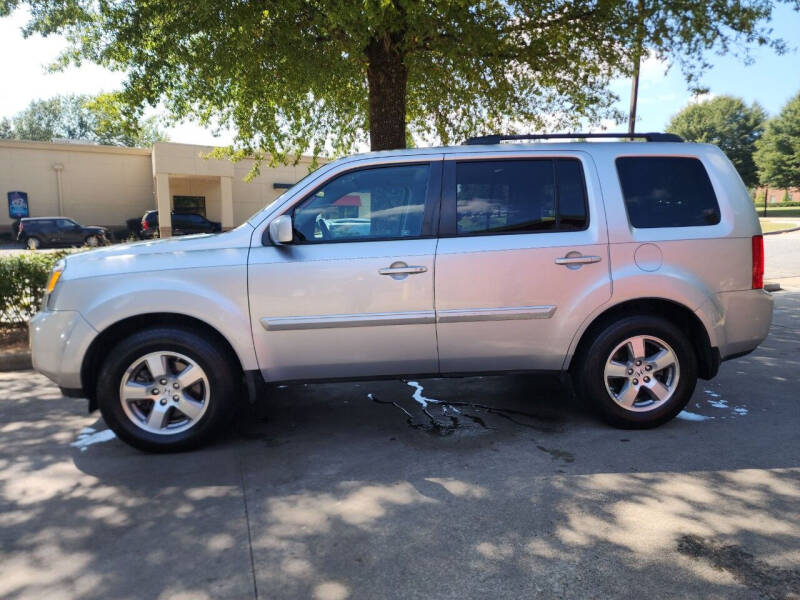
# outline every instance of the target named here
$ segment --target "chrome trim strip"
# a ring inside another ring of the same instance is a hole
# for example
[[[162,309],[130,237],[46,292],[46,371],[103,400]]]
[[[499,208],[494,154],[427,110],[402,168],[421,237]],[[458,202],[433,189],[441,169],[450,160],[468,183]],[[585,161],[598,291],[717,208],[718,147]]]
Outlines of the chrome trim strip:
[[[349,314],[341,314],[310,316],[263,318],[259,320],[264,330],[271,331],[301,330],[396,325],[423,324],[435,324],[435,311],[417,311],[415,312],[381,313]]]
[[[513,320],[542,319],[552,318],[557,306],[551,305],[544,306],[528,306],[493,308],[471,309],[441,310],[437,312],[437,323],[443,323],[473,322],[486,321]]]

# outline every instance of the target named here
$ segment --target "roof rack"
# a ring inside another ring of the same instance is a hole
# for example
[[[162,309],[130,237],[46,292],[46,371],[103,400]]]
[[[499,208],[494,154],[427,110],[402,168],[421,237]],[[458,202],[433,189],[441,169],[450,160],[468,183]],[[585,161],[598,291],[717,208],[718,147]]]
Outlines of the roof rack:
[[[506,140],[528,140],[551,139],[573,139],[612,138],[643,139],[648,142],[681,142],[685,141],[679,136],[671,133],[651,132],[646,133],[568,133],[534,134],[504,135],[498,134],[474,137],[469,138],[465,141],[465,145],[494,145]]]

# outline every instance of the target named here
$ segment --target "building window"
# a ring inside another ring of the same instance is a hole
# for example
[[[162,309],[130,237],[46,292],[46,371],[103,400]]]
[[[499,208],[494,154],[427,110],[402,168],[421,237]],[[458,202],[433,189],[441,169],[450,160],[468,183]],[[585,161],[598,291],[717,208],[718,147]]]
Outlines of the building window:
[[[173,211],[176,213],[196,213],[204,216],[206,215],[205,196],[183,196],[175,195],[173,198]]]

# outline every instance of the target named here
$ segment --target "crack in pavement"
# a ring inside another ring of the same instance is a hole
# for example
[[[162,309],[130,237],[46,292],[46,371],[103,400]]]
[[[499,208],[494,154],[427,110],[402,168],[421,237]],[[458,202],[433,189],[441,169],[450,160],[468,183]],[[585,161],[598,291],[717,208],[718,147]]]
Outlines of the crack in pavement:
[[[425,404],[419,403],[421,412],[427,417],[427,422],[419,422],[411,412],[393,400],[382,400],[372,393],[368,393],[367,398],[379,404],[392,405],[404,413],[408,425],[414,429],[422,430],[432,434],[447,436],[464,427],[463,422],[455,415],[461,415],[483,429],[492,429],[482,417],[458,409],[467,408],[486,412],[506,419],[518,425],[547,433],[560,432],[561,428],[538,422],[533,423],[525,422],[515,417],[523,417],[536,421],[542,421],[540,416],[530,413],[513,409],[499,408],[483,404],[459,401],[447,401],[425,398]],[[442,409],[443,415],[447,420],[444,422],[431,413],[427,406],[434,405]],[[447,414],[450,409],[456,414]]]

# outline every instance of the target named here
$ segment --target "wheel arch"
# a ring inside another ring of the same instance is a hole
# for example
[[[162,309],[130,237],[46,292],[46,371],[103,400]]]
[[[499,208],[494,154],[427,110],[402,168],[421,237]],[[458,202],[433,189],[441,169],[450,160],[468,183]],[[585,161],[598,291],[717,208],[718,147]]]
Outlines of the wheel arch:
[[[161,312],[139,314],[122,319],[108,326],[94,338],[83,358],[81,369],[81,381],[84,393],[89,400],[89,410],[93,411],[97,408],[96,385],[98,374],[104,358],[118,342],[130,334],[145,329],[161,326],[176,327],[195,333],[201,332],[218,344],[229,357],[232,363],[239,371],[243,372],[242,362],[230,342],[213,326],[198,318],[178,313]]]
[[[712,346],[707,329],[695,312],[679,302],[662,298],[639,298],[625,301],[612,306],[597,315],[583,331],[575,348],[568,360],[568,369],[571,371],[576,360],[585,350],[597,334],[611,323],[621,318],[637,315],[659,316],[665,318],[686,332],[693,346],[698,359],[698,375],[704,379],[712,379],[716,374],[720,363],[719,350]]]

